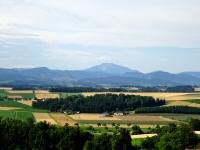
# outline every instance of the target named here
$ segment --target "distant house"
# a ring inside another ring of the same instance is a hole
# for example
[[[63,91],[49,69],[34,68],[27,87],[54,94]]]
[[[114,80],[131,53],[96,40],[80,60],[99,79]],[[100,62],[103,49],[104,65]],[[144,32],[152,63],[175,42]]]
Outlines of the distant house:
[[[123,112],[122,112],[116,112],[115,111],[114,116],[123,116],[127,114]]]
[[[20,96],[15,95],[17,96],[11,95],[10,94],[7,98],[10,100],[22,100],[23,98],[24,97]]]
[[[195,93],[196,92],[200,92],[200,88],[198,87],[199,88],[194,88]]]

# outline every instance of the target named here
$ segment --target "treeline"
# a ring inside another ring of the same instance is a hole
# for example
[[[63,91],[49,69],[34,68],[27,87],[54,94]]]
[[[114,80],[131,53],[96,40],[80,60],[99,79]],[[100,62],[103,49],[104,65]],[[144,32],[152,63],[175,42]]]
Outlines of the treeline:
[[[169,87],[165,90],[168,92],[194,92],[194,87],[192,86],[176,86],[174,87]]]
[[[72,93],[89,92],[194,92],[194,87],[192,86],[184,86],[166,87],[162,87],[158,86],[152,87],[144,87],[140,86],[136,87],[120,87],[116,88],[116,87],[111,88],[97,87],[61,87],[57,86],[59,87],[49,87],[49,90],[52,92],[63,92]]]
[[[89,92],[129,92],[130,90],[123,88],[105,88],[101,87],[97,88],[98,87],[94,88],[96,87],[52,87],[54,88],[49,88],[50,92],[59,92],[74,93]]]
[[[165,100],[161,100],[157,99],[156,101],[153,97],[149,97],[130,95],[126,95],[122,94],[118,95],[114,94],[99,94],[101,95],[97,95],[85,97],[81,95],[75,95],[67,97],[63,99],[50,99],[43,101],[38,101],[33,103],[33,107],[43,109],[47,109],[54,112],[72,112],[93,113],[113,112],[117,111],[126,111],[135,110],[136,108],[143,107],[153,107],[160,106],[165,104]]]
[[[142,143],[140,147],[140,149],[157,150],[176,150],[195,149],[199,149],[200,147],[200,138],[192,131],[196,131],[200,129],[200,120],[192,119],[189,124],[183,124],[178,126],[174,124],[170,124],[167,126],[159,127],[158,125],[154,130],[156,133],[157,131],[158,136],[157,136],[150,138],[145,139]]]
[[[141,108],[137,108],[135,111],[136,114],[143,113],[169,113],[184,114],[200,114],[200,108],[193,107],[183,106],[169,106],[167,107],[149,107]]]
[[[7,119],[0,119],[0,149],[3,150],[61,150],[131,150],[135,149],[131,143],[131,138],[129,132],[124,129],[115,130],[117,132],[112,135],[103,134],[98,136],[93,135],[88,132],[83,131],[78,127],[67,127],[69,126],[59,127],[48,124],[44,122],[34,124],[32,120],[30,119],[26,122],[21,121],[17,120]]]

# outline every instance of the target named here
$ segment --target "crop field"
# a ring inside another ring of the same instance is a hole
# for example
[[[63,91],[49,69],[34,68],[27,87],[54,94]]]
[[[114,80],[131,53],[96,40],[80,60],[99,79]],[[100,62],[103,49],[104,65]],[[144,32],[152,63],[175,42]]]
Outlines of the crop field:
[[[30,94],[34,92],[31,90],[9,90],[8,93],[16,94],[20,94],[24,93],[25,94]]]
[[[69,93],[59,92],[61,93],[57,93],[59,94],[61,98],[65,98],[73,95],[80,95],[82,93]]]
[[[134,92],[84,92],[86,93],[81,93],[85,96],[92,96],[96,94],[117,94],[134,95],[147,96],[151,96],[155,98],[164,99],[168,101],[173,100],[179,100],[196,99],[200,99],[200,93],[170,93],[154,92],[136,92],[138,93]]]
[[[36,93],[35,96],[37,99],[51,99],[52,97],[52,99],[56,98],[60,98],[59,94],[49,93]]]
[[[114,123],[119,124],[129,124],[146,125],[154,125],[158,124],[162,125],[170,123],[179,123],[178,121],[171,118],[166,117],[159,115],[133,115],[121,116],[105,117],[101,117],[101,115],[99,114],[76,114],[74,115],[70,115],[71,118],[76,121],[83,124],[94,124],[101,123],[110,124]]]
[[[33,113],[33,114],[35,118],[36,122],[44,122],[45,121],[51,124],[55,125],[58,123],[48,114],[50,113]]]
[[[35,90],[35,92],[36,94],[41,93],[46,94],[51,93],[47,90]]]
[[[5,110],[0,110],[0,117],[5,118],[9,118],[21,120],[25,121],[26,120],[29,118],[35,119],[34,118],[31,112],[19,111]]]
[[[187,102],[198,104],[200,104],[200,99],[195,99],[191,100],[184,100]]]
[[[28,106],[32,106],[33,101],[31,100],[17,100],[19,101],[16,101],[20,103]]]
[[[198,103],[198,100],[187,100],[179,101],[181,100],[177,101],[171,101],[165,106],[185,106],[194,107],[198,107],[199,108],[200,107],[200,103]]]
[[[76,122],[71,118],[65,114],[55,113],[51,113],[50,115],[58,124],[59,125],[64,126],[66,123],[71,126],[75,126],[74,125]]]
[[[104,117],[100,114],[89,114],[85,113],[83,114],[79,114],[71,115],[69,116],[75,120],[85,120],[96,121],[100,121],[98,120],[103,121],[108,121],[121,120],[121,119],[114,117]]]
[[[0,110],[0,117],[5,118],[10,118],[14,119],[15,118],[15,114],[16,112],[15,111],[7,110]]]
[[[21,96],[26,99],[33,99],[35,97],[33,93],[34,92],[22,91],[4,91],[0,90],[0,97],[13,96]]]
[[[35,119],[34,118],[34,117],[32,113],[31,112],[23,111],[16,111],[15,118],[16,119],[25,121],[29,118]]]

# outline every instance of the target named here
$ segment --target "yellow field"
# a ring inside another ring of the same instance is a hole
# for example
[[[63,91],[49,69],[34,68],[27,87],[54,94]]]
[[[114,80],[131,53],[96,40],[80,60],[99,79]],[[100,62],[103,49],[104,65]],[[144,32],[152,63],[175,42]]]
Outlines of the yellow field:
[[[56,113],[57,114],[50,114],[50,115],[59,125],[64,126],[66,123],[70,126],[74,126],[74,125],[76,122],[68,116],[64,114],[60,114]]]
[[[111,121],[116,120],[114,121],[118,120],[122,120],[120,118],[112,117],[104,117],[100,114],[89,114],[86,113],[82,114],[69,115],[72,119],[77,120],[92,120],[90,121],[94,120],[94,121],[98,120],[102,121],[100,120],[105,121]]]
[[[38,93],[34,95],[36,96],[35,97],[40,100],[45,99],[50,99],[59,98],[60,97],[59,94],[49,93]]]
[[[161,116],[155,115],[134,115],[120,116],[106,117],[102,117],[101,114],[76,114],[74,115],[70,115],[70,117],[77,121],[120,121],[124,122],[128,121],[135,122],[174,122],[175,120]]]
[[[142,93],[138,92],[84,92],[86,93],[81,93],[85,96],[94,96],[96,94],[117,94],[134,95],[147,96],[151,96],[155,98],[164,99],[168,101],[173,100],[181,100],[196,99],[200,99],[200,93],[169,93],[153,92],[140,92]]]
[[[136,121],[145,122],[167,122],[165,121],[169,122],[167,121],[171,122],[171,121],[173,122],[174,120],[167,118],[163,117],[163,116],[147,115],[128,115],[126,116],[118,116],[114,117],[124,121],[133,121],[134,123],[134,121],[138,122]]]
[[[20,109],[22,108],[16,107],[0,107],[0,110],[15,110]]]
[[[36,120],[36,122],[44,122],[45,121],[51,124],[55,125],[58,123],[47,113],[33,113],[34,116]]]
[[[40,93],[43,94],[41,93],[46,94],[51,93],[49,91],[45,90],[36,90],[34,91],[37,95],[37,93]]]
[[[34,92],[31,90],[9,90],[8,93],[17,94],[32,94]]]
[[[32,106],[33,101],[31,100],[20,100],[17,102],[30,106]]]

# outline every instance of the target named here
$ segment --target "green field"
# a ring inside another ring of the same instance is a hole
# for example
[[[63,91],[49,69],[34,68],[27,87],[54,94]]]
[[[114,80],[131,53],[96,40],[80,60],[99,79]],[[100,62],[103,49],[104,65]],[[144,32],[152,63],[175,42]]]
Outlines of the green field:
[[[18,102],[16,101],[0,101],[0,107],[15,107],[22,108],[19,110],[23,111],[36,112],[50,112],[48,110],[38,109],[32,107]]]
[[[61,92],[56,94],[59,94],[61,98],[65,98],[73,95],[80,95],[82,93],[69,93],[68,93]]]
[[[0,91],[0,97],[14,96],[21,96],[26,99],[32,99],[36,96],[32,93],[9,93],[5,91],[1,90]]]
[[[29,118],[31,118],[35,120],[32,113],[30,112],[22,111],[8,110],[0,110],[0,117],[5,118],[9,118],[21,120],[25,121]]]
[[[186,102],[197,103],[195,104],[200,104],[200,99],[194,99],[192,100],[185,100]]]
[[[35,120],[33,114],[31,112],[27,112],[25,111],[26,112],[20,111],[16,111],[15,114],[16,112],[15,117],[15,119],[26,121],[28,118],[31,118]]]
[[[133,139],[132,142],[132,144],[136,146],[140,146],[145,139]]]
[[[117,124],[126,125],[130,123],[130,124],[135,125],[151,125],[149,124],[154,125],[166,125],[170,123],[171,123],[173,122],[165,121],[136,121],[116,120],[111,121],[101,120],[76,120],[78,123],[83,124],[95,124],[99,123],[104,124],[110,124],[114,123]],[[180,122],[176,121],[175,121],[172,123],[180,124]]]
[[[8,95],[13,96],[21,96],[26,99],[32,99],[36,96],[32,93],[9,93],[6,95],[10,96]]]
[[[0,117],[5,118],[10,118],[14,119],[15,118],[15,114],[16,112],[12,110],[0,110]]]
[[[24,121],[28,119],[29,118],[31,118],[35,120],[34,116],[33,116],[32,112],[50,112],[47,110],[36,109],[24,104],[22,104],[16,101],[0,101],[0,107],[16,107],[20,109],[12,110],[0,110],[0,117],[5,118],[9,118],[22,120]]]

